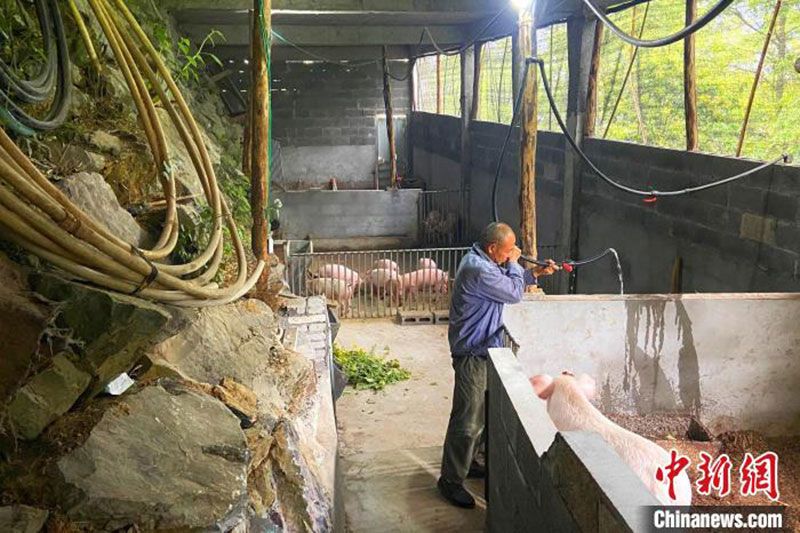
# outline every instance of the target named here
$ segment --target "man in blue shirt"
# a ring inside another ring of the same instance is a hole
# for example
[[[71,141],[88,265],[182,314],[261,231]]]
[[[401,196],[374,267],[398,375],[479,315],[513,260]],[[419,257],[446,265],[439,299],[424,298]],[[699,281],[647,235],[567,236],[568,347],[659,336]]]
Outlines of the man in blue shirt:
[[[535,285],[537,277],[554,273],[559,267],[550,259],[547,267],[537,266],[527,272],[517,262],[522,252],[515,244],[517,238],[509,225],[501,223],[491,223],[483,230],[481,238],[461,261],[455,279],[449,317],[449,340],[455,373],[453,404],[444,445],[441,473],[438,483],[439,492],[454,505],[473,509],[476,501],[463,486],[465,477],[484,477],[484,468],[474,460],[483,436],[487,360],[489,348],[502,346],[502,313],[504,304],[513,304],[521,301],[527,285]]]

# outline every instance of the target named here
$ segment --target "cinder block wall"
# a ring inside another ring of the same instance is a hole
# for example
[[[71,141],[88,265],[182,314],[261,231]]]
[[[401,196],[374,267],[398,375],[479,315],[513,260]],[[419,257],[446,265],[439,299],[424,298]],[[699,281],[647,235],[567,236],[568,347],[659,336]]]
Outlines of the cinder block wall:
[[[414,111],[411,122],[411,146],[414,151],[414,175],[424,181],[428,190],[457,190],[461,188],[461,169],[460,165],[461,149],[461,127],[460,118]],[[471,176],[470,219],[469,231],[474,239],[482,228],[492,220],[492,189],[500,152],[508,127],[497,123],[473,121],[470,128],[473,167]],[[547,132],[540,132],[537,150],[537,195],[539,207],[538,228],[540,245],[553,245],[558,243],[560,232],[564,140],[561,136]],[[504,159],[497,193],[499,217],[517,229],[519,222],[519,209],[517,195],[519,188],[519,134],[512,134]]]
[[[284,189],[300,189],[327,184],[330,177],[337,177],[339,188],[372,188],[377,153],[376,116],[385,114],[383,94],[382,67],[377,63],[359,66],[338,65],[318,62],[286,61],[273,63],[272,71],[273,137],[280,141],[283,164]],[[410,110],[409,83],[391,81],[394,114],[408,114]],[[393,74],[402,74],[407,63],[390,62]],[[399,153],[398,158],[405,161],[405,154]]]
[[[277,194],[283,204],[280,214],[281,225],[277,237],[284,239],[313,239],[315,251],[411,248],[418,244],[418,215],[419,189],[402,189],[393,191],[359,190],[319,191],[290,191]]]
[[[583,173],[580,202],[579,257],[588,257],[611,246],[619,252],[625,273],[627,293],[656,293],[670,291],[673,267],[678,256],[682,259],[682,291],[721,292],[800,291],[800,165],[781,165],[752,177],[697,194],[660,199],[653,205],[612,188],[590,172]],[[617,181],[642,189],[656,188],[668,190],[704,183],[730,176],[756,166],[759,162],[597,139],[587,139],[584,146],[591,160]],[[412,142],[415,173],[429,183],[460,183],[460,146],[452,144],[461,137],[459,119],[416,112],[412,116]],[[560,134],[539,131],[537,151],[537,238],[542,246],[561,242],[565,138]],[[499,152],[508,127],[494,123],[472,122],[471,228],[474,234],[491,219],[491,190]],[[498,208],[501,218],[518,226],[518,135],[512,134],[498,188]],[[580,293],[613,293],[619,289],[611,260],[579,270],[577,288]],[[436,162],[427,166],[419,160]]]
[[[672,198],[661,198],[654,204],[645,204],[641,199],[619,192],[600,182],[596,176],[584,174],[581,198],[580,245],[584,254],[592,254],[608,246],[615,247],[621,254],[628,292],[669,292],[673,266],[678,256],[683,260],[683,292],[800,291],[800,212],[797,207],[800,194],[800,166],[779,166],[728,185],[695,194]],[[677,189],[725,178],[749,169],[758,164],[752,161],[589,138],[586,142],[587,154],[598,167],[629,185],[640,188]],[[616,281],[609,267],[586,268],[579,278],[579,292],[613,292]]]
[[[658,504],[636,476],[597,434],[582,432],[557,433],[546,412],[545,403],[537,398],[521,366],[509,349],[492,349],[488,375],[488,430],[487,526],[488,532],[528,531],[589,532],[607,532],[644,531],[647,518],[645,506]]]

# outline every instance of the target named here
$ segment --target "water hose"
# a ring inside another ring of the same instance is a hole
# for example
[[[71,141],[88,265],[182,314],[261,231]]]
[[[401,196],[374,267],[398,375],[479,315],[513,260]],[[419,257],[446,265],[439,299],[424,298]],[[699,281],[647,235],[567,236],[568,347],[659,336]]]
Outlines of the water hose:
[[[113,235],[94,219],[79,209],[35,167],[4,131],[0,129],[0,225],[9,239],[75,277],[112,290],[134,294],[160,302],[183,306],[204,306],[224,304],[236,300],[252,289],[266,264],[259,260],[252,275],[247,276],[247,258],[231,213],[219,189],[213,168],[199,129],[181,93],[156,50],[122,0],[88,0],[101,26],[131,92],[146,139],[151,148],[167,203],[165,224],[155,248],[143,250]],[[172,175],[163,131],[149,90],[155,91],[184,143],[212,211],[214,228],[207,248],[189,263],[178,265],[161,263],[174,249],[178,235],[175,183]],[[212,281],[217,272],[223,256],[223,222],[230,232],[238,264],[237,278],[232,285],[222,288]]]

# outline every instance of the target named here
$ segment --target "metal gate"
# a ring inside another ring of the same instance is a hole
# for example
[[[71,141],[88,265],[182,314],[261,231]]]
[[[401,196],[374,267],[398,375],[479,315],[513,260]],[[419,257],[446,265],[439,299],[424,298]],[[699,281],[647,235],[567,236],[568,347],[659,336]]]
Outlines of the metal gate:
[[[324,294],[330,302],[338,303],[341,318],[369,318],[392,317],[399,311],[428,311],[448,309],[456,271],[464,255],[469,251],[469,247],[437,248],[300,253],[290,254],[287,258],[287,280],[293,293],[302,296]],[[540,257],[549,257],[555,247],[540,247]],[[550,285],[550,279],[544,277],[542,285]],[[551,287],[543,286],[546,293]]]
[[[304,296],[323,294],[332,302],[336,302],[340,308],[339,313],[343,318],[374,318],[395,316],[399,310],[427,311],[448,309],[453,281],[460,262],[470,247],[448,248],[353,251],[301,253],[288,257],[287,278],[292,293]]]

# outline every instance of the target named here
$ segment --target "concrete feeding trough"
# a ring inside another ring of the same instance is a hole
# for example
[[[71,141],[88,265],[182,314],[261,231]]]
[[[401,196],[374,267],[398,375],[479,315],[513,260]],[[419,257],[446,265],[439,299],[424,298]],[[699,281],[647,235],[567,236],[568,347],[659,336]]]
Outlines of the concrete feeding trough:
[[[489,453],[488,523],[490,531],[514,530],[532,523],[543,524],[543,530],[618,531],[645,531],[650,518],[645,506],[658,504],[642,483],[598,434],[579,432],[558,433],[547,415],[545,402],[536,397],[527,378],[538,373],[557,375],[563,370],[588,374],[596,380],[599,394],[595,404],[607,416],[625,427],[624,417],[692,416],[718,437],[715,443],[694,443],[682,434],[660,441],[654,435],[644,435],[667,449],[671,446],[694,459],[686,473],[695,481],[698,449],[729,453],[731,442],[746,442],[737,452],[762,453],[764,444],[774,448],[780,456],[779,484],[787,484],[779,500],[788,506],[787,523],[797,525],[796,482],[798,455],[790,444],[800,432],[800,396],[795,392],[800,375],[800,294],[694,294],[690,295],[570,296],[532,297],[515,306],[506,306],[504,320],[511,336],[519,345],[516,358],[508,348],[491,350],[488,413]],[[733,463],[733,494],[730,498],[693,497],[693,505],[775,505],[762,495],[748,498],[738,494],[738,462]]]

